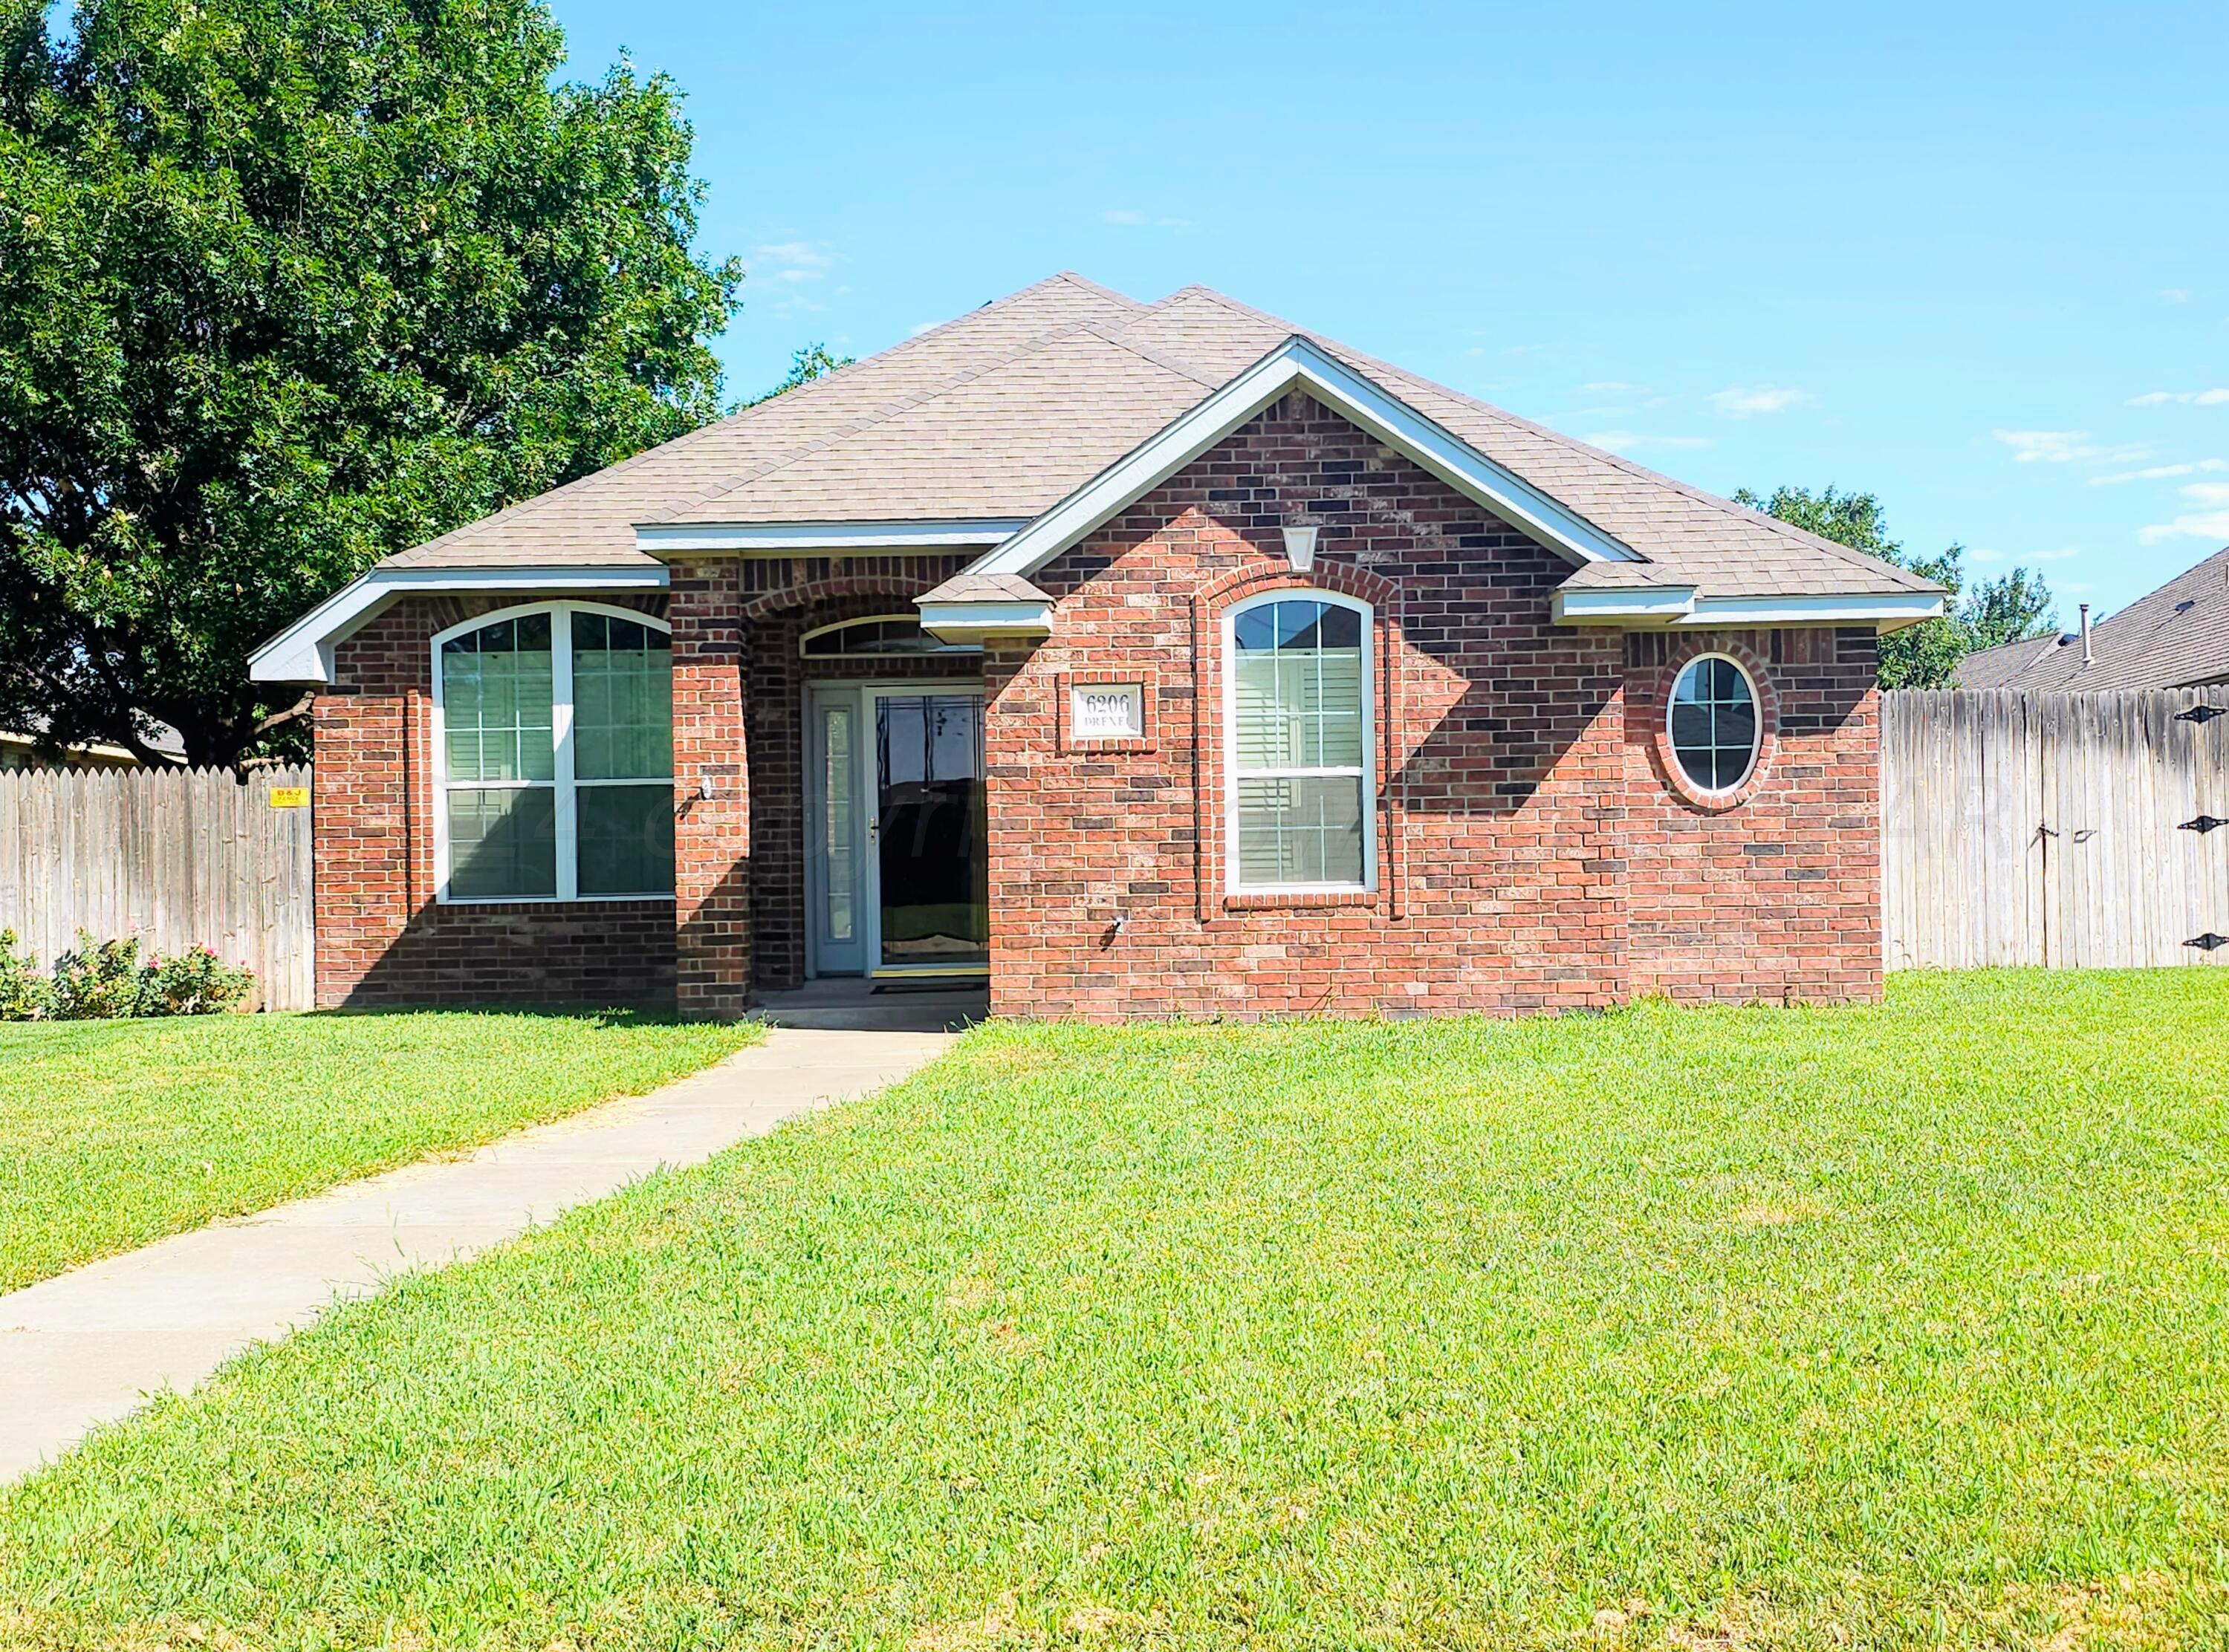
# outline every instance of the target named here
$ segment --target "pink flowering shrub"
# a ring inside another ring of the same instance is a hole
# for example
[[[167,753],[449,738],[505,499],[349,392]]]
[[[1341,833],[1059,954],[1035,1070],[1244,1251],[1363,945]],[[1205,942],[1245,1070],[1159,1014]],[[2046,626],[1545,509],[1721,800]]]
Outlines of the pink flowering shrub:
[[[214,951],[205,947],[191,949],[166,958],[151,958],[141,972],[140,1015],[177,1015],[223,1013],[241,1007],[254,988],[254,973],[245,965],[231,966],[220,960]]]
[[[247,967],[226,964],[207,947],[192,948],[168,957],[140,957],[140,938],[135,935],[97,943],[89,933],[80,932],[75,948],[56,958],[52,976],[33,1011],[55,1020],[88,1020],[223,1013],[242,1006],[254,989],[254,976]]]

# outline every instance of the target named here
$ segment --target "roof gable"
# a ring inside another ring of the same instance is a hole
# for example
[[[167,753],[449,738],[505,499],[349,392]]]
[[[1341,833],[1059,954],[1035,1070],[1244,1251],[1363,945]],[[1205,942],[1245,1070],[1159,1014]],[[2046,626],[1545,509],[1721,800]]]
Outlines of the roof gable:
[[[971,573],[1027,577],[1133,502],[1173,475],[1283,394],[1299,388],[1498,515],[1522,526],[1576,563],[1642,560],[1637,553],[1477,451],[1305,337],[1294,334],[1072,491],[970,567]]]

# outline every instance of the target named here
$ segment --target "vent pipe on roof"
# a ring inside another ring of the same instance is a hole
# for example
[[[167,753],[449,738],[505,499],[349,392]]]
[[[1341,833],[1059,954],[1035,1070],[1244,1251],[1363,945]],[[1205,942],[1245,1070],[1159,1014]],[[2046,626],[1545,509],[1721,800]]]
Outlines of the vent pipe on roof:
[[[2093,656],[2091,643],[2091,603],[2084,602],[2079,605],[2079,632],[2082,648],[2082,663],[2086,667],[2093,663]]]

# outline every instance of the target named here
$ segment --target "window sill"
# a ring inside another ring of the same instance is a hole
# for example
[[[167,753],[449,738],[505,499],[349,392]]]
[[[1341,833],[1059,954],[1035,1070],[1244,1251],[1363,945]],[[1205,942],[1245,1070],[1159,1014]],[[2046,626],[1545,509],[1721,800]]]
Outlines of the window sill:
[[[1249,890],[1226,892],[1222,905],[1225,912],[1272,911],[1345,907],[1374,907],[1379,903],[1379,893],[1374,889],[1328,888],[1321,889]]]
[[[437,894],[435,904],[442,907],[487,908],[491,907],[517,907],[536,908],[627,903],[647,904],[671,904],[677,899],[671,893],[623,894],[588,894],[571,897],[540,896],[457,897]]]

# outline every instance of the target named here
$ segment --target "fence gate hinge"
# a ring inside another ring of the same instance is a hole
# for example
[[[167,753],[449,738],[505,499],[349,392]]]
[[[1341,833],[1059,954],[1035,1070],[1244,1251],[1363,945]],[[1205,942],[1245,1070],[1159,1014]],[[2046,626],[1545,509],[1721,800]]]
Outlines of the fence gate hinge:
[[[2229,826],[2229,820],[2204,814],[2181,823],[2178,829],[2204,835],[2223,826]]]
[[[2229,946],[2229,937],[2210,932],[2186,941],[2186,945],[2210,952],[2223,946]]]
[[[2175,714],[2177,720],[2187,720],[2202,725],[2219,717],[2229,716],[2229,708],[2208,704],[2201,704]]]

